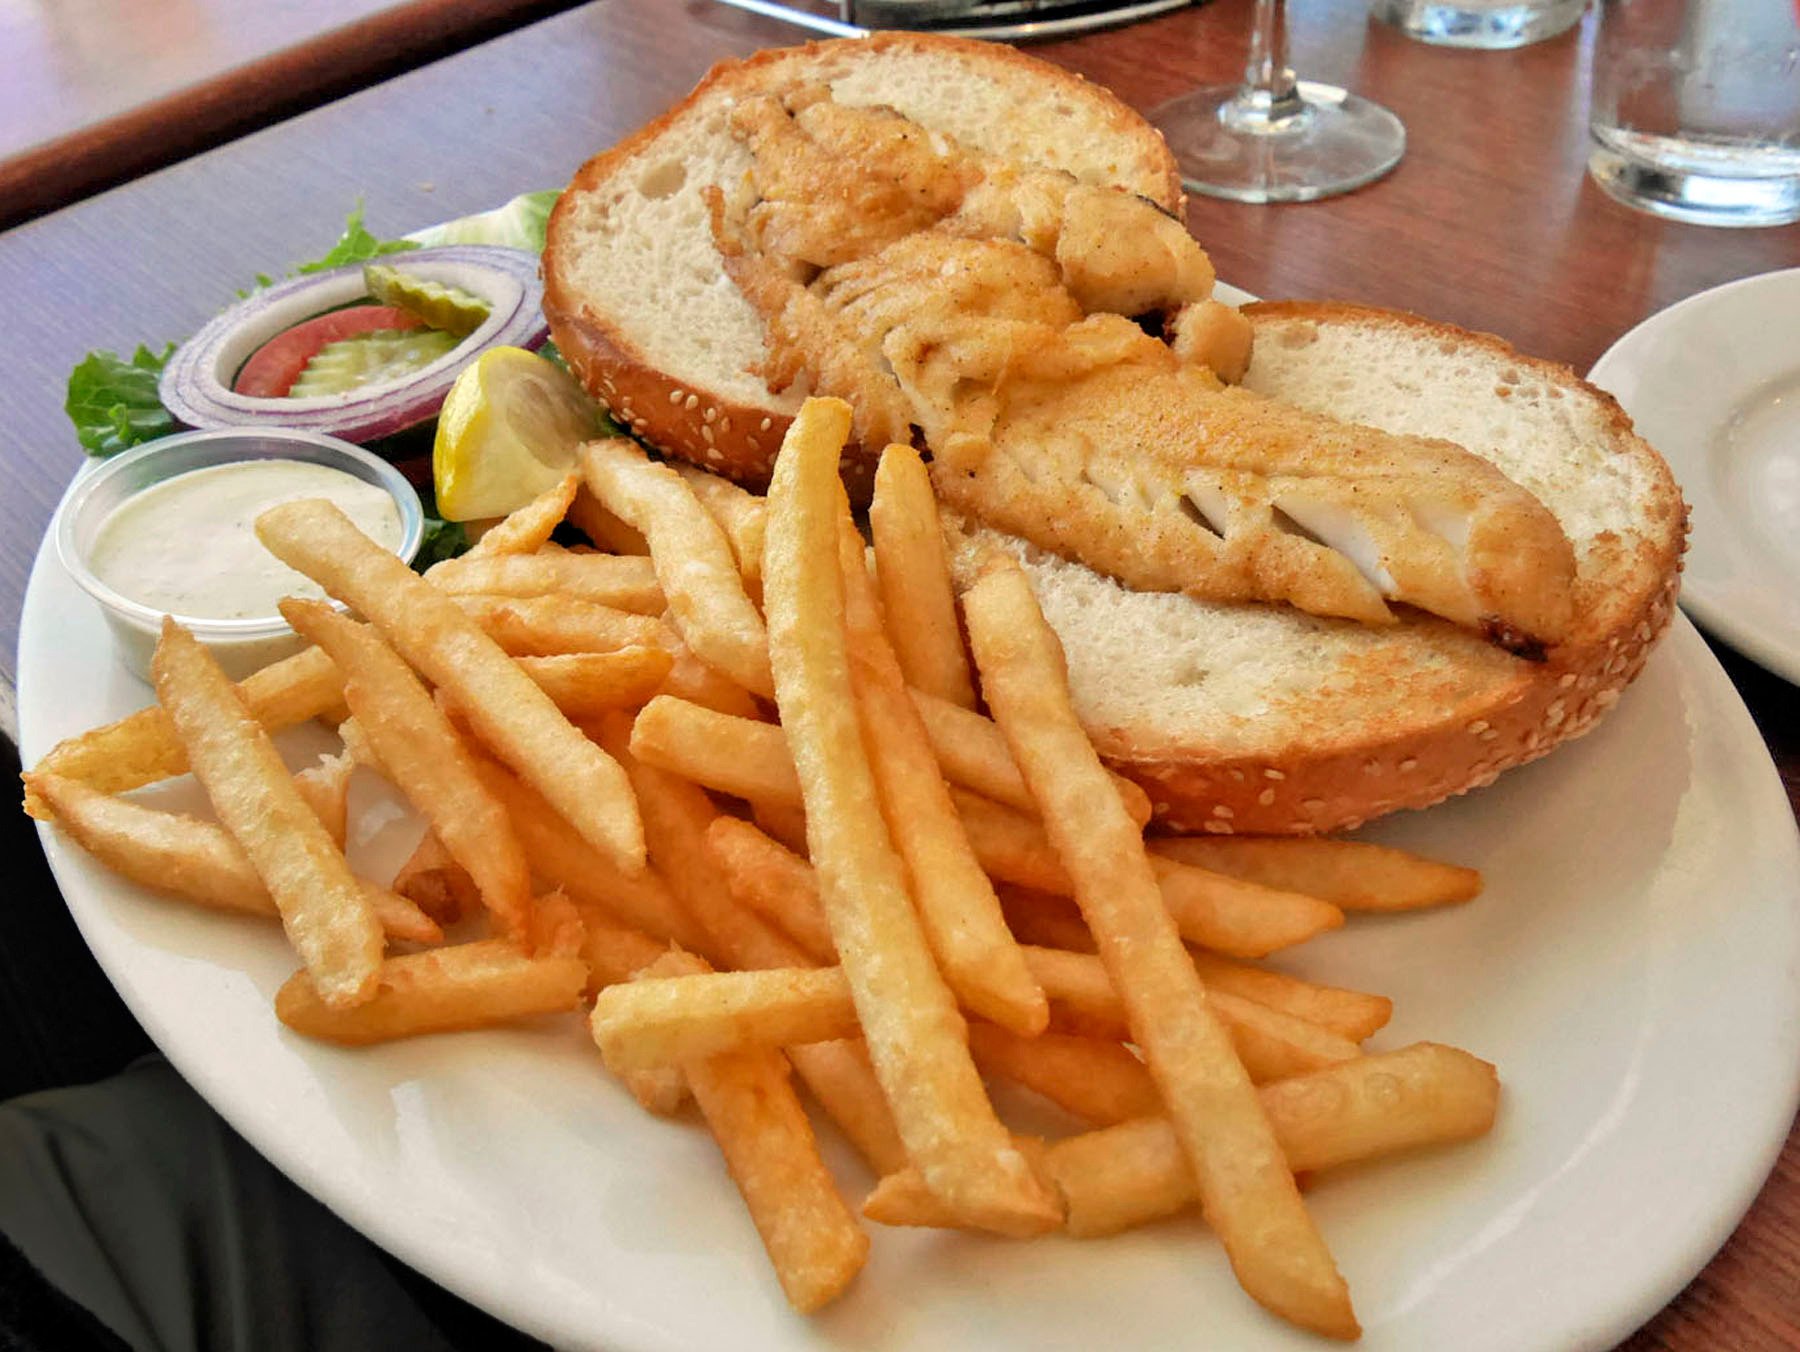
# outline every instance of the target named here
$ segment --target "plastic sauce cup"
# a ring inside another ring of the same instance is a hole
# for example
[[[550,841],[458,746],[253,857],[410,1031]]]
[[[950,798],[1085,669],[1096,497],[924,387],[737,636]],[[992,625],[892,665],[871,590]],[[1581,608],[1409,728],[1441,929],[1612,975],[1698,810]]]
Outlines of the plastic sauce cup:
[[[146,681],[165,612],[131,599],[100,580],[89,567],[90,554],[105,522],[118,507],[137,494],[184,473],[210,467],[259,460],[287,460],[332,467],[385,490],[395,503],[403,530],[396,554],[409,563],[421,545],[424,516],[418,494],[392,464],[349,442],[319,433],[281,429],[230,428],[179,434],[142,445],[111,458],[78,480],[61,506],[55,527],[56,550],[66,572],[99,604],[113,635],[117,657],[128,670]],[[218,619],[175,615],[176,619],[206,646],[234,680],[301,650],[306,644],[276,611],[265,617]]]

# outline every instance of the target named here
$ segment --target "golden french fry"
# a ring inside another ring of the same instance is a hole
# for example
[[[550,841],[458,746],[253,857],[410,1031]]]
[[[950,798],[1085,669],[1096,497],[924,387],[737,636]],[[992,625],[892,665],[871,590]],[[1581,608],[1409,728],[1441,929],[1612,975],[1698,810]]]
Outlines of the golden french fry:
[[[700,934],[693,948],[724,966],[761,968],[805,965],[805,959],[786,938],[755,914],[736,905],[722,876],[705,849],[705,833],[719,811],[701,787],[640,762],[629,749],[630,719],[615,713],[586,728],[627,772],[643,816],[651,861],[686,914],[697,922]]]
[[[936,968],[907,891],[904,866],[888,837],[853,703],[841,573],[835,566],[844,496],[836,464],[850,425],[850,407],[838,400],[810,399],[804,404],[784,440],[771,485],[764,555],[764,591],[777,702],[804,789],[809,850],[875,1069],[910,1157],[917,1161],[929,1185],[959,1213],[992,1228],[1029,1234],[1056,1224],[1057,1203],[1033,1175],[995,1116],[969,1055],[962,1020]]]
[[[756,698],[721,672],[699,659],[683,644],[673,639],[665,644],[673,654],[673,664],[660,692],[718,712],[748,719],[758,719],[761,711]]]
[[[630,646],[665,646],[667,631],[659,619],[559,594],[521,597],[447,592],[445,594],[507,653],[519,657],[538,657],[574,653],[611,653]]]
[[[482,742],[535,786],[586,840],[628,874],[644,868],[643,828],[622,770],[569,723],[545,694],[450,599],[360,532],[329,502],[310,500],[284,504],[264,513],[256,523],[258,537],[278,556],[369,619],[414,669],[438,687],[450,690]]]
[[[335,755],[327,755],[294,775],[295,786],[340,850],[344,849],[348,828],[348,793],[351,774],[355,767],[355,759],[346,752]]]
[[[612,555],[649,557],[650,550],[645,537],[597,501],[587,486],[581,485],[567,511],[567,521],[588,536],[599,549]]]
[[[619,923],[609,910],[571,898],[581,918],[583,929],[581,953],[589,968],[588,993],[595,994],[606,987],[629,980],[664,956],[669,950],[668,946],[629,926]]]
[[[800,802],[800,786],[784,731],[774,724],[723,713],[668,695],[660,695],[647,702],[636,716],[630,738],[630,751],[644,763],[719,791],[752,801]]]
[[[734,899],[776,925],[802,948],[813,962],[826,966],[836,962],[836,952],[810,865],[751,823],[721,815],[707,828],[706,849],[720,870]]]
[[[858,1028],[848,986],[839,967],[819,968],[775,968],[650,979],[644,974],[599,992],[591,1015],[590,1028],[608,1066],[616,1071],[678,1064],[723,1053],[835,1040],[856,1035]]]
[[[494,762],[483,759],[477,762],[478,772],[491,792],[503,803],[524,848],[531,870],[543,882],[562,889],[580,906],[597,907],[658,940],[686,945],[702,941],[699,929],[653,869],[629,875],[583,838],[543,795]]]
[[[1392,999],[1360,991],[1322,985],[1285,973],[1239,963],[1199,948],[1191,951],[1199,974],[1207,988],[1246,998],[1306,1020],[1358,1044],[1386,1025],[1392,1014]],[[1015,887],[1003,887],[1000,893],[1008,924],[1022,943],[1080,953],[1094,953],[1093,938],[1074,903],[1066,898]]]
[[[585,921],[580,910],[561,888],[554,888],[533,898],[526,929],[528,953],[537,957],[564,956],[581,956],[585,950]]]
[[[61,741],[33,767],[37,772],[78,780],[103,793],[120,793],[187,772],[187,756],[165,712],[154,704],[124,719]],[[254,673],[236,687],[251,715],[270,733],[293,726],[330,710],[342,700],[342,678],[328,657],[317,649],[309,649]],[[27,791],[25,808],[32,816],[48,820],[47,808]]]
[[[1260,1083],[1358,1057],[1357,1043],[1301,1018],[1219,989],[1207,990],[1211,1008],[1230,1034],[1232,1044],[1250,1080]],[[1098,956],[1027,946],[1023,951],[1031,969],[1052,1002],[1052,1025],[1060,1030],[1094,1037],[1121,1038],[1131,1036],[1125,1003],[1118,996],[1103,962]]]
[[[883,450],[877,470],[869,516],[882,603],[888,619],[888,634],[908,684],[952,704],[973,710],[977,701],[956,612],[947,556],[930,476],[916,450],[896,443]]]
[[[480,898],[474,882],[466,870],[452,858],[435,834],[427,830],[418,845],[396,874],[391,885],[393,891],[412,901],[439,923],[451,923],[480,906]]]
[[[915,688],[910,692],[946,778],[983,796],[1034,815],[1037,809],[1000,730],[988,717]],[[1153,811],[1146,791],[1132,781],[1113,772],[1114,781],[1126,810],[1140,827],[1149,823]]]
[[[984,1022],[972,1022],[969,1029],[971,1049],[983,1074],[1007,1078],[1043,1096],[1093,1126],[1104,1126],[1160,1112],[1161,1099],[1145,1065],[1118,1041],[1053,1033],[1026,1038]]]
[[[367,897],[323,825],[301,797],[271,741],[205,647],[167,616],[151,665],[157,696],[186,750],[190,768],[206,791],[222,824],[238,842],[276,903],[286,931],[321,999],[335,1008],[367,1001],[375,993],[383,947],[382,931]]]
[[[1497,1110],[1499,1085],[1491,1066],[1458,1049],[1424,1043],[1263,1086],[1258,1094],[1285,1155],[1295,1170],[1315,1171],[1426,1146],[1475,1138],[1490,1130]],[[1193,1178],[1166,1118],[1153,1117],[1056,1143],[1049,1152],[1049,1170],[1069,1199],[1068,1233],[1079,1236],[1106,1235],[1186,1208],[1195,1198]]]
[[[742,713],[675,697],[673,691],[645,705],[633,740],[639,755],[653,764],[711,788],[756,802],[800,804],[799,782],[785,737],[775,725],[761,721],[754,712]],[[940,771],[950,782],[978,791],[995,787],[1012,793],[1026,811],[1036,812],[998,728],[983,716],[913,693],[912,699],[925,725]],[[1148,798],[1127,780],[1115,779],[1128,810],[1149,813]],[[1050,853],[1040,831],[1019,849],[1036,849],[1048,860]]]
[[[1478,895],[1482,881],[1479,871],[1430,860],[1401,850],[1363,842],[1315,838],[1217,837],[1163,838],[1152,843],[1153,851],[1168,859],[1276,889],[1313,895],[1349,911],[1398,911],[1465,901]]]
[[[764,622],[746,593],[728,539],[685,481],[670,466],[650,460],[630,439],[617,438],[588,443],[580,452],[586,485],[602,504],[645,536],[669,613],[684,642],[698,656],[748,690],[766,697],[773,695]]]
[[[532,897],[527,859],[502,803],[482,783],[471,752],[407,664],[372,631],[321,602],[290,598],[281,603],[281,612],[296,631],[326,651],[345,676],[345,699],[388,777],[420,811],[446,849],[474,881],[481,898],[507,935],[522,943],[526,938]]]
[[[942,976],[961,1005],[1015,1032],[1031,1036],[1047,1027],[1049,1009],[1006,924],[992,886],[969,845],[933,751],[883,627],[880,603],[866,566],[864,545],[846,511],[840,519],[840,567],[844,580],[845,627],[851,661],[851,680],[882,812],[906,868],[917,912]]]
[[[679,464],[674,467],[726,536],[747,592],[753,600],[760,600],[763,544],[766,528],[766,501],[732,481],[693,466]]]
[[[1245,1291],[1272,1311],[1315,1332],[1347,1338],[1359,1333],[1347,1289],[1305,1206],[1262,1106],[1181,940],[1136,826],[1128,817],[1071,705],[1062,654],[1020,567],[996,562],[964,597],[964,610],[984,694],[1042,811],[1044,827],[1072,881],[1076,898],[1126,1010],[1132,1040],[1144,1053],[1209,1215]]]
[[[503,557],[509,555],[530,555],[547,543],[553,531],[567,513],[579,487],[579,476],[572,471],[559,482],[491,527],[473,544],[465,557]]]
[[[1422,1043],[1261,1087],[1258,1094],[1281,1148],[1296,1170],[1316,1170],[1388,1156],[1410,1149],[1476,1138],[1490,1129],[1497,1111],[1499,1088],[1492,1066],[1454,1048]],[[1040,1155],[1040,1167],[1069,1202],[1064,1231],[1079,1238],[1107,1235],[1184,1210],[1197,1200],[1193,1175],[1169,1119],[1152,1115],[1054,1142]],[[951,1221],[914,1169],[885,1177],[864,1204],[864,1216],[891,1225],[941,1225]]]
[[[1279,892],[1153,856],[1148,861],[1182,938],[1233,957],[1260,957],[1342,925],[1344,913],[1328,903],[1295,893]],[[1041,821],[959,789],[952,791],[971,844],[984,867],[997,879],[1054,894],[1069,895],[1073,884]]]
[[[586,978],[585,964],[577,956],[530,957],[505,940],[488,940],[435,949],[387,959],[378,966],[378,986],[372,998],[357,1007],[337,1008],[323,1001],[309,973],[303,969],[287,981],[276,995],[276,1013],[283,1023],[306,1036],[347,1045],[360,1045],[425,1034],[489,1026],[531,1016],[578,1009]]]
[[[565,553],[534,553],[479,556],[468,554],[435,564],[426,574],[428,580],[449,592],[524,597],[558,594],[620,610],[649,615],[660,614],[665,604],[650,561],[642,557]]]
[[[1305,1020],[1358,1044],[1386,1025],[1393,1011],[1391,998],[1348,989],[1320,985],[1288,974],[1236,963],[1202,950],[1192,953],[1198,972],[1208,989],[1238,996]]]
[[[817,1309],[839,1295],[865,1263],[869,1244],[820,1158],[811,1126],[791,1087],[788,1063],[777,1050],[758,1050],[689,1061],[683,1068],[695,1099],[743,1197],[790,1304],[803,1313]],[[645,977],[706,972],[705,964],[690,954],[673,952],[646,971]]]
[[[76,780],[32,771],[27,783],[52,808],[57,822],[76,842],[115,872],[140,886],[217,910],[279,918],[277,905],[244,851],[222,826],[182,814],[171,813],[99,792]],[[361,879],[357,880],[386,936],[413,942],[439,942],[444,936],[436,921],[405,897]]]
[[[571,720],[592,717],[614,708],[636,708],[662,688],[673,668],[673,655],[658,646],[631,646],[605,653],[569,653],[546,656],[527,656],[516,659],[521,669],[551,698],[561,712]]]

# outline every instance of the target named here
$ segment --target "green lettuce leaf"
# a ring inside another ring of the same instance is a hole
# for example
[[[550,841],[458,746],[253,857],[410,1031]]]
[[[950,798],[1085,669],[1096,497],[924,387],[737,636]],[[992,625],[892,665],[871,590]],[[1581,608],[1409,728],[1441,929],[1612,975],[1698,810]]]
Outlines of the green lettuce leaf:
[[[408,240],[422,247],[434,247],[457,244],[488,244],[516,248],[535,253],[543,252],[548,217],[560,190],[544,190],[519,195],[497,208],[428,227],[407,236]]]
[[[157,379],[176,347],[170,342],[159,354],[140,344],[128,360],[110,351],[91,351],[70,373],[64,409],[75,426],[79,443],[92,455],[109,456],[135,445],[171,434],[176,422],[160,402]]]
[[[364,227],[364,207],[360,198],[349,214],[344,230],[333,248],[319,259],[299,264],[294,269],[295,274],[312,274],[398,252],[408,251],[421,247],[416,241],[408,239],[381,240]]]

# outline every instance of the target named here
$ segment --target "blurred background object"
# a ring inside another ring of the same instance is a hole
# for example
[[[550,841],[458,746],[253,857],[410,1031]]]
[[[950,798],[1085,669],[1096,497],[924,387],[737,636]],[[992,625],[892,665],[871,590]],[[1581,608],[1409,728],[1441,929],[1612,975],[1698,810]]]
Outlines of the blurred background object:
[[[722,0],[734,7],[799,25],[816,32],[846,37],[878,29],[930,29],[974,37],[1015,40],[1064,36],[1141,19],[1184,6],[1195,0],[834,0],[802,0],[792,4],[771,0]]]
[[[1477,49],[1511,49],[1547,39],[1565,32],[1579,21],[1587,5],[1587,0],[1372,0],[1371,15],[1419,41],[1435,45]]]

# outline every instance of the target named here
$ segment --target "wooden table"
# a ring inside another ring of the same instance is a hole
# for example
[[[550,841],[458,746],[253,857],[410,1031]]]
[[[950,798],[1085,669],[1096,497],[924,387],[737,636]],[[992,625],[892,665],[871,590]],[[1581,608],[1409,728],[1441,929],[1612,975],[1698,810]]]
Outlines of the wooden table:
[[[10,303],[0,341],[0,695],[11,691],[18,609],[32,555],[80,455],[60,411],[64,376],[85,349],[187,335],[253,274],[320,251],[359,194],[378,230],[396,233],[563,181],[580,161],[670,104],[716,59],[799,38],[792,30],[699,0],[615,0],[565,14],[0,236],[0,292]],[[1800,264],[1800,227],[1734,233],[1663,223],[1612,204],[1585,177],[1586,60],[1593,20],[1563,38],[1515,53],[1463,53],[1418,46],[1374,24],[1348,1],[1298,0],[1291,16],[1301,74],[1344,82],[1394,108],[1409,126],[1408,156],[1391,177],[1350,197],[1298,207],[1258,208],[1195,200],[1188,217],[1226,279],[1265,296],[1331,296],[1405,307],[1504,335],[1523,348],[1585,369],[1623,330],[1677,299],[1733,278]],[[1800,1143],[1791,1138],[1775,1174],[1736,1235],[1683,1295],[1627,1345],[1634,1349],[1778,1348],[1800,1343]],[[1037,50],[1150,106],[1196,83],[1234,80],[1244,59],[1249,0],[1218,0],[1205,8]],[[1800,812],[1800,701],[1791,685],[1721,653],[1763,730]]]
[[[489,37],[506,28],[569,6],[574,0],[59,0],[52,4],[0,7],[0,186],[0,229]]]

